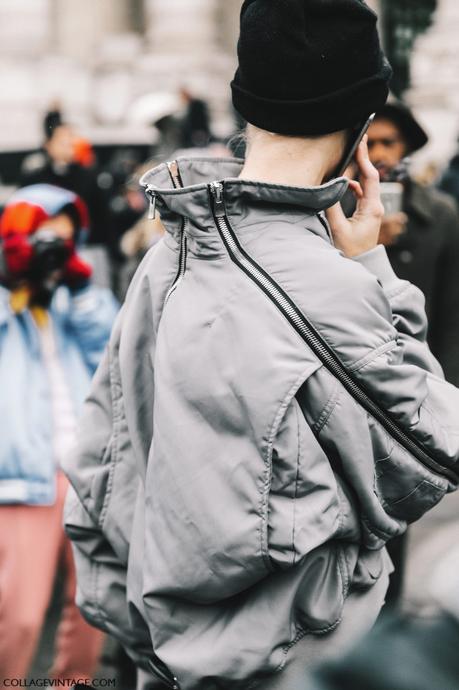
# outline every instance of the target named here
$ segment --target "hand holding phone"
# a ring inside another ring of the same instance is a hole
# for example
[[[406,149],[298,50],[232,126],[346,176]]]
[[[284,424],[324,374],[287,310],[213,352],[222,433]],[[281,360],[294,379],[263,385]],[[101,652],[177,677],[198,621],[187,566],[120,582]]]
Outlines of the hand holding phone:
[[[358,145],[356,160],[359,170],[360,183],[352,183],[357,197],[357,205],[355,213],[350,219],[347,219],[339,202],[325,212],[330,226],[335,245],[339,249],[348,257],[355,257],[376,247],[378,242],[382,219],[384,214],[384,208],[381,202],[379,174],[369,159],[366,138]]]
[[[341,161],[337,168],[335,173],[331,178],[342,177],[354,158],[361,142],[368,130],[375,117],[375,112],[365,121],[364,125],[360,125],[350,134],[348,145]]]

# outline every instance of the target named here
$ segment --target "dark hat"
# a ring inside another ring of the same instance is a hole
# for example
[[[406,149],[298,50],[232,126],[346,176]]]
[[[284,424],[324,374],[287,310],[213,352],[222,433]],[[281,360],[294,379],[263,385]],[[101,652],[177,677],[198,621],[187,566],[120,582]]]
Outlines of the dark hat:
[[[36,232],[40,224],[53,217],[65,213],[70,217],[74,224],[75,233],[86,233],[89,223],[88,209],[81,198],[74,193],[63,188],[48,184],[34,184],[16,190],[8,202],[0,219],[0,238],[15,234],[30,235]]]
[[[397,100],[392,99],[381,108],[376,111],[376,118],[386,119],[392,122],[397,126],[406,142],[410,153],[417,151],[427,144],[428,140],[428,136],[425,131],[418,122],[409,108],[403,103]]]
[[[43,126],[45,138],[46,141],[49,141],[52,137],[56,128],[57,128],[63,124],[62,113],[57,109],[49,111],[45,114],[43,122]]]
[[[376,26],[378,16],[361,0],[245,0],[241,10],[241,22],[238,49],[239,66],[231,85],[234,107],[248,122],[268,131],[289,135],[306,136],[321,135],[353,127],[385,103],[392,71],[381,49]]]

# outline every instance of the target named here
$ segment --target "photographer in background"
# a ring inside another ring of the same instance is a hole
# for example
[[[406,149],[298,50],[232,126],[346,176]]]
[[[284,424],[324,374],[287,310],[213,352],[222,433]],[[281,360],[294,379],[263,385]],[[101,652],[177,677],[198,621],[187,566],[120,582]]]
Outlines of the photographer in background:
[[[43,146],[45,156],[37,167],[30,168],[26,166],[22,173],[22,186],[45,184],[55,185],[72,191],[83,199],[88,209],[91,234],[88,240],[89,245],[109,246],[111,239],[109,233],[110,226],[107,211],[108,197],[98,184],[97,171],[81,164],[81,158],[78,154],[77,148],[79,140],[72,126],[58,117],[57,113],[49,113],[44,122],[44,128],[45,140]]]
[[[383,203],[387,200],[385,217],[381,227],[380,243],[385,245],[389,259],[398,277],[409,281],[421,289],[426,299],[426,311],[429,323],[428,341],[433,352],[442,366],[447,380],[459,386],[459,282],[457,278],[459,267],[459,216],[453,199],[433,188],[421,186],[410,177],[404,159],[424,146],[428,142],[428,137],[407,107],[399,102],[391,101],[379,110],[368,134],[368,144],[370,159],[380,173]],[[397,203],[395,189],[398,182],[400,186],[400,197]],[[387,197],[384,190],[387,183],[392,183]],[[394,212],[388,212],[388,207],[392,204]]]
[[[75,573],[70,544],[62,528],[62,510],[68,482],[59,468],[72,446],[79,411],[109,335],[118,306],[111,292],[91,285],[91,268],[76,254],[87,225],[86,206],[74,193],[49,185],[35,185],[18,190],[7,205],[0,221],[1,256],[0,313],[0,427],[2,441],[0,451],[0,649],[0,680],[25,677],[31,665],[52,593],[57,569],[63,567],[65,574],[63,616],[57,633],[55,662],[51,673],[56,679],[73,677],[92,679],[103,642],[102,634],[84,621],[75,604]]]

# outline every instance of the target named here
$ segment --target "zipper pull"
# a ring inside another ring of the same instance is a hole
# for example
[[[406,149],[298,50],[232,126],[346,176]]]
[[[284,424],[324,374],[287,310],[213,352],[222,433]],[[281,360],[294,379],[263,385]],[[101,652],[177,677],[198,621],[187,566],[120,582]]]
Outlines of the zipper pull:
[[[149,203],[148,218],[150,220],[154,220],[156,216],[156,196],[155,192],[147,191],[147,195],[149,199]]]
[[[183,185],[178,164],[176,160],[166,162],[174,187],[175,188],[183,188]]]
[[[148,663],[152,672],[153,672],[155,676],[161,680],[164,685],[172,690],[181,690],[179,682],[176,676],[172,675],[169,670],[167,666],[165,666],[161,660],[156,657],[155,659],[155,663],[150,659]]]
[[[210,184],[210,189],[213,200],[213,206],[214,212],[216,217],[221,217],[226,215],[223,192],[224,192],[224,188],[223,183],[216,181]]]

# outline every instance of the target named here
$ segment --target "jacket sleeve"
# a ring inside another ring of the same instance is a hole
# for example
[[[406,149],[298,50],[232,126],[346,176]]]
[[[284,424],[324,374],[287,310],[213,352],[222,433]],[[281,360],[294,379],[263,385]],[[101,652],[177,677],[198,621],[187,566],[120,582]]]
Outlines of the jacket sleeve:
[[[441,366],[430,350],[427,344],[427,336],[428,324],[425,312],[425,299],[421,291],[409,282],[398,279],[390,264],[385,249],[381,244],[374,249],[354,259],[377,278],[389,303],[392,317],[392,323],[396,331],[396,341],[403,349],[403,363],[412,364],[443,378],[443,372]]]
[[[442,466],[459,473],[459,389],[445,381],[440,366],[430,351],[426,342],[427,324],[422,293],[408,282],[399,280],[391,268],[384,248],[380,246],[356,259],[373,275],[362,277],[362,297],[359,304],[363,328],[376,329],[380,327],[380,316],[384,317],[388,323],[386,336],[389,346],[373,354],[355,370],[355,375],[385,410],[389,411],[402,428],[413,436],[422,447]],[[377,277],[378,285],[371,285],[373,276]],[[453,482],[448,489],[457,488]]]
[[[91,373],[94,373],[100,361],[111,331],[119,306],[111,291],[94,285],[90,285],[74,293],[70,293],[70,300],[67,325],[76,339],[79,345],[86,363]]]
[[[86,402],[80,428],[78,451],[68,458],[63,468],[72,485],[66,501],[64,523],[67,534],[72,541],[77,575],[77,603],[85,618],[93,625],[109,633],[120,641],[138,666],[145,665],[152,650],[149,634],[138,616],[134,623],[128,603],[126,579],[132,523],[137,490],[134,454],[131,447],[124,412],[120,383],[116,375],[116,358],[122,314],[121,312],[115,324],[111,340],[94,378],[91,392]],[[115,507],[111,505],[110,498],[115,492],[119,498]],[[122,448],[123,462],[118,462],[118,448]]]
[[[459,389],[445,381],[440,368],[426,342],[427,324],[422,293],[408,282],[399,280],[391,268],[384,247],[380,246],[351,261],[332,247],[317,249],[310,271],[318,284],[314,293],[308,292],[301,298],[304,312],[340,361],[357,391],[338,385],[329,398],[323,397],[311,418],[324,420],[319,431],[320,441],[337,470],[351,487],[358,502],[364,543],[372,550],[405,529],[407,523],[415,521],[440,501],[447,492],[457,489],[459,473]],[[315,389],[312,382],[306,384],[303,397],[307,422],[312,416]],[[369,400],[368,408],[355,401],[358,387]]]

